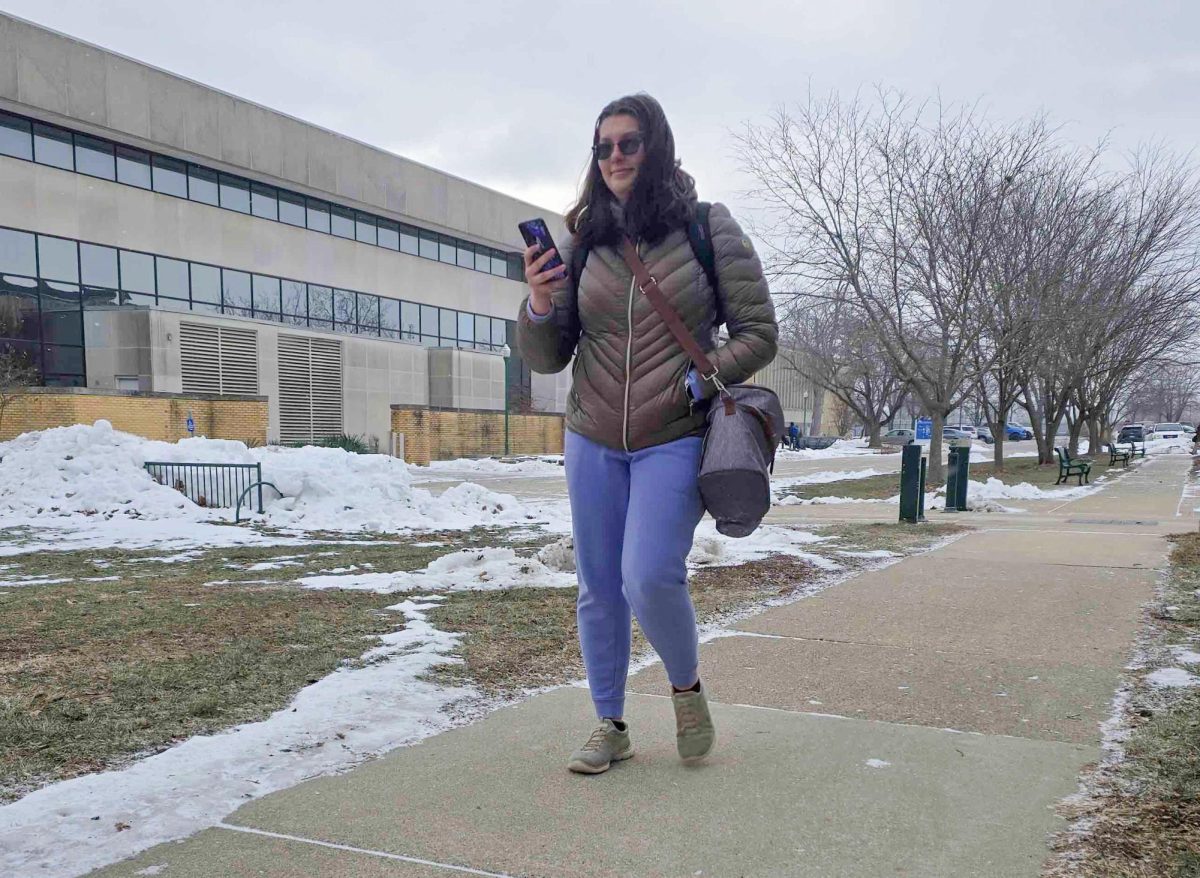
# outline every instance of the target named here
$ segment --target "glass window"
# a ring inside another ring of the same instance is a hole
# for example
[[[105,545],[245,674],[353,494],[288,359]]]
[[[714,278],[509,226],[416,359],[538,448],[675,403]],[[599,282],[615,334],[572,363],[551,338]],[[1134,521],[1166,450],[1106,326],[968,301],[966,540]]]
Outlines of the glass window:
[[[306,213],[303,196],[282,190],[278,194],[278,202],[279,218],[282,222],[301,227],[306,227]]]
[[[219,311],[221,300],[221,286],[220,269],[214,266],[196,263],[191,263],[191,298],[194,306],[199,310]]]
[[[219,204],[219,191],[216,172],[208,169],[193,165],[188,165],[188,195],[191,200],[215,206]]]
[[[84,366],[84,356],[82,347],[47,344],[43,346],[44,372],[69,373],[82,374]],[[73,318],[76,323],[82,324],[82,317],[77,315]]]
[[[357,293],[357,321],[361,333],[377,335],[379,330],[379,298],[370,294]]]
[[[165,296],[186,301],[189,299],[189,273],[188,262],[161,257],[156,257],[157,277],[157,292],[160,297]]]
[[[220,173],[219,179],[220,207],[244,213],[250,213],[250,191],[249,182],[240,178]]]
[[[507,342],[507,325],[508,321],[498,318],[492,318],[492,343],[494,347],[498,349],[503,347]]]
[[[400,227],[400,251],[406,253],[413,255],[420,255],[418,230],[410,226],[402,225]]]
[[[399,250],[400,246],[399,224],[381,218],[378,222],[378,245],[393,250]]]
[[[147,254],[121,250],[120,255],[120,275],[121,289],[128,292],[152,294],[155,292],[155,275],[154,258]]]
[[[418,340],[420,333],[420,305],[406,301],[401,303],[401,320],[402,338],[413,341]]]
[[[438,244],[437,237],[434,233],[421,230],[419,231],[420,247],[420,251],[419,255],[425,258],[436,260],[438,259]]]
[[[439,261],[448,264],[456,264],[457,260],[457,255],[456,240],[447,236],[439,236]]]
[[[371,244],[378,244],[378,239],[376,221],[374,217],[361,213],[356,213],[355,218],[355,236],[358,241]]]
[[[119,294],[115,288],[104,288],[85,286],[82,293],[84,309],[106,307],[117,305]]]
[[[458,313],[458,332],[457,337],[463,344],[459,346],[472,346],[475,340],[474,335],[474,314]]]
[[[153,155],[152,160],[152,177],[153,189],[158,192],[183,198],[187,198],[188,193],[187,170],[186,163],[179,160],[157,155]]]
[[[279,206],[275,188],[259,183],[253,183],[251,189],[251,212],[256,216],[273,220],[279,220]]]
[[[453,340],[457,338],[457,312],[451,309],[440,309],[440,328],[439,335],[445,340]]]
[[[492,256],[492,263],[491,274],[498,276],[507,277],[507,260],[504,254],[499,251],[493,251]]]
[[[33,156],[32,139],[32,127],[29,121],[0,112],[0,154],[27,160],[32,160]]]
[[[0,275],[0,338],[9,339],[38,340],[40,331],[38,299],[34,281],[25,281],[31,286],[26,286],[18,279]],[[0,344],[0,351],[10,350],[9,344]]]
[[[474,245],[460,241],[458,244],[458,265],[463,268],[473,269],[475,265],[475,254]]]
[[[301,282],[289,280],[282,280],[282,313],[287,317],[295,317],[300,318],[299,325],[303,325],[307,316],[307,296],[306,285]],[[293,320],[288,322],[298,322]]]
[[[333,306],[332,301],[333,292],[330,287],[315,285],[308,285],[308,296],[309,322],[311,326],[327,329],[332,329]]]
[[[333,319],[336,326],[353,325],[356,321],[356,301],[354,292],[339,289],[335,289],[333,299]]]
[[[116,249],[92,244],[80,243],[80,265],[83,283],[89,285],[110,288],[117,288],[119,284]]]
[[[483,349],[490,349],[492,345],[491,338],[491,318],[480,315],[476,315],[475,320],[475,339],[477,346]]]
[[[331,219],[331,232],[336,236],[353,239],[355,235],[354,216],[353,211],[334,205],[330,209]]]
[[[482,246],[477,246],[475,253],[475,261],[474,268],[479,271],[483,272],[490,273],[491,269],[491,250]]]
[[[256,317],[266,317],[277,320],[281,309],[281,287],[279,278],[270,277],[256,274],[253,278],[253,289],[252,306]]]
[[[116,152],[117,181],[125,184],[147,189],[151,189],[151,174],[149,154],[144,151],[124,146],[117,145]]]
[[[114,145],[110,142],[80,134],[76,134],[75,139],[75,167],[78,172],[109,180],[116,180],[115,164]]]
[[[524,280],[524,268],[522,254],[508,254],[508,270],[507,275],[509,279],[518,280]]]
[[[382,335],[388,338],[395,339],[400,338],[400,301],[392,299],[382,298],[380,302],[380,326]]]
[[[438,313],[439,309],[433,306],[421,305],[421,322],[420,331],[422,335],[428,335],[436,337],[438,334]]]
[[[79,282],[77,246],[75,241],[43,235],[38,235],[38,272],[40,277],[44,279],[74,282]]]
[[[74,170],[72,139],[71,132],[41,123],[33,123],[34,143],[34,160],[39,163],[69,170]]]
[[[0,273],[7,273],[31,276],[37,276],[36,237],[30,233],[0,228]]]
[[[83,330],[80,293],[80,288],[73,284],[49,283],[43,288],[40,299],[42,342],[47,343],[77,345],[83,345]],[[75,368],[57,371],[81,371]]]
[[[307,219],[307,227],[313,230],[330,233],[330,219],[328,203],[313,199],[307,199],[306,203]]]
[[[84,377],[82,374],[72,375],[46,374],[44,380],[45,386],[64,387],[81,387],[85,386]]]
[[[248,273],[226,269],[222,269],[222,309],[225,314],[248,317],[252,315],[251,284],[251,277]]]

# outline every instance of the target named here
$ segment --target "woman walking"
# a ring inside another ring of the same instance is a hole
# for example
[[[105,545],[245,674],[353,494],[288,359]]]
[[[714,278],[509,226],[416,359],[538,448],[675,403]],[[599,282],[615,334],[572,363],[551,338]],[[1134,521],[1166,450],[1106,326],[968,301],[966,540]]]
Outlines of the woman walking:
[[[563,268],[544,270],[554,251],[539,255],[536,245],[524,253],[529,294],[518,315],[518,348],[533,372],[556,373],[572,364],[573,381],[566,412],[565,462],[579,583],[577,610],[580,643],[599,726],[568,761],[569,770],[593,775],[634,754],[624,708],[633,614],[664,664],[672,687],[679,755],[686,763],[704,758],[714,746],[715,732],[700,679],[695,612],[688,593],[686,561],[703,509],[698,488],[698,474],[708,401],[718,392],[715,382],[696,374],[687,355],[638,288],[619,246],[628,237],[669,302],[712,360],[724,384],[740,383],[767,365],[775,356],[777,328],[768,288],[752,246],[725,206],[713,204],[707,217],[717,282],[715,291],[694,252],[688,229],[698,212],[694,180],[677,162],[672,132],[659,103],[641,93],[611,102],[600,114],[593,133],[592,158],[578,201],[566,217],[572,239],[562,254]],[[718,313],[729,329],[729,339],[717,348]]]

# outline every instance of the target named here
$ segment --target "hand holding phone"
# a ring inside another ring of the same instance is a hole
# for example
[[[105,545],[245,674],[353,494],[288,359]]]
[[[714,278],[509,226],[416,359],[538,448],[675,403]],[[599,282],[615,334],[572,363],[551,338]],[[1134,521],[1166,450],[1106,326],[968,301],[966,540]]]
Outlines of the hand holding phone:
[[[547,314],[551,307],[550,293],[560,287],[567,274],[567,269],[559,254],[544,219],[536,218],[519,223],[518,227],[527,246],[523,256],[526,279],[531,289],[531,306],[536,314]]]

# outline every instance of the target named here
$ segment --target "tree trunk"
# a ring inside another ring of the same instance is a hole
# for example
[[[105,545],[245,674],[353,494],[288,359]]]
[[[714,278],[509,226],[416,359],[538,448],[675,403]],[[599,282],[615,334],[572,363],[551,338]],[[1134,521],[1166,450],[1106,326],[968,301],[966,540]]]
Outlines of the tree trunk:
[[[1093,455],[1100,454],[1104,440],[1102,432],[1100,420],[1097,416],[1088,419],[1089,445],[1089,453]]]
[[[822,427],[822,422],[823,406],[825,395],[825,389],[818,387],[814,387],[812,416],[808,435],[815,436],[821,435]]]
[[[1069,436],[1068,443],[1069,452],[1072,457],[1079,457],[1079,441],[1084,425],[1083,419],[1078,418],[1068,419]]]
[[[932,428],[927,475],[927,491],[933,486],[941,485],[945,479],[945,469],[942,458],[943,432],[946,414],[937,412],[931,414]]]
[[[868,433],[869,437],[868,448],[882,448],[881,437],[882,429],[882,425],[872,421],[868,426]]]
[[[993,455],[995,472],[1000,473],[1004,471],[1003,460],[1003,449],[1006,436],[1005,433],[1005,421],[993,422],[988,421],[988,425],[992,433],[994,441]]]

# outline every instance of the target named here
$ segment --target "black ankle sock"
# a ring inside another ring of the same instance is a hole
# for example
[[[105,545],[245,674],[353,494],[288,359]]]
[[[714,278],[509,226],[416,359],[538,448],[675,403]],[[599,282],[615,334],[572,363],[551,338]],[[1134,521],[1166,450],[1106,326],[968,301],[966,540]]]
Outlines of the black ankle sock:
[[[672,686],[673,693],[692,692],[700,692],[701,688],[701,684],[698,679],[697,682],[692,686],[685,689],[679,689],[673,686]]]

